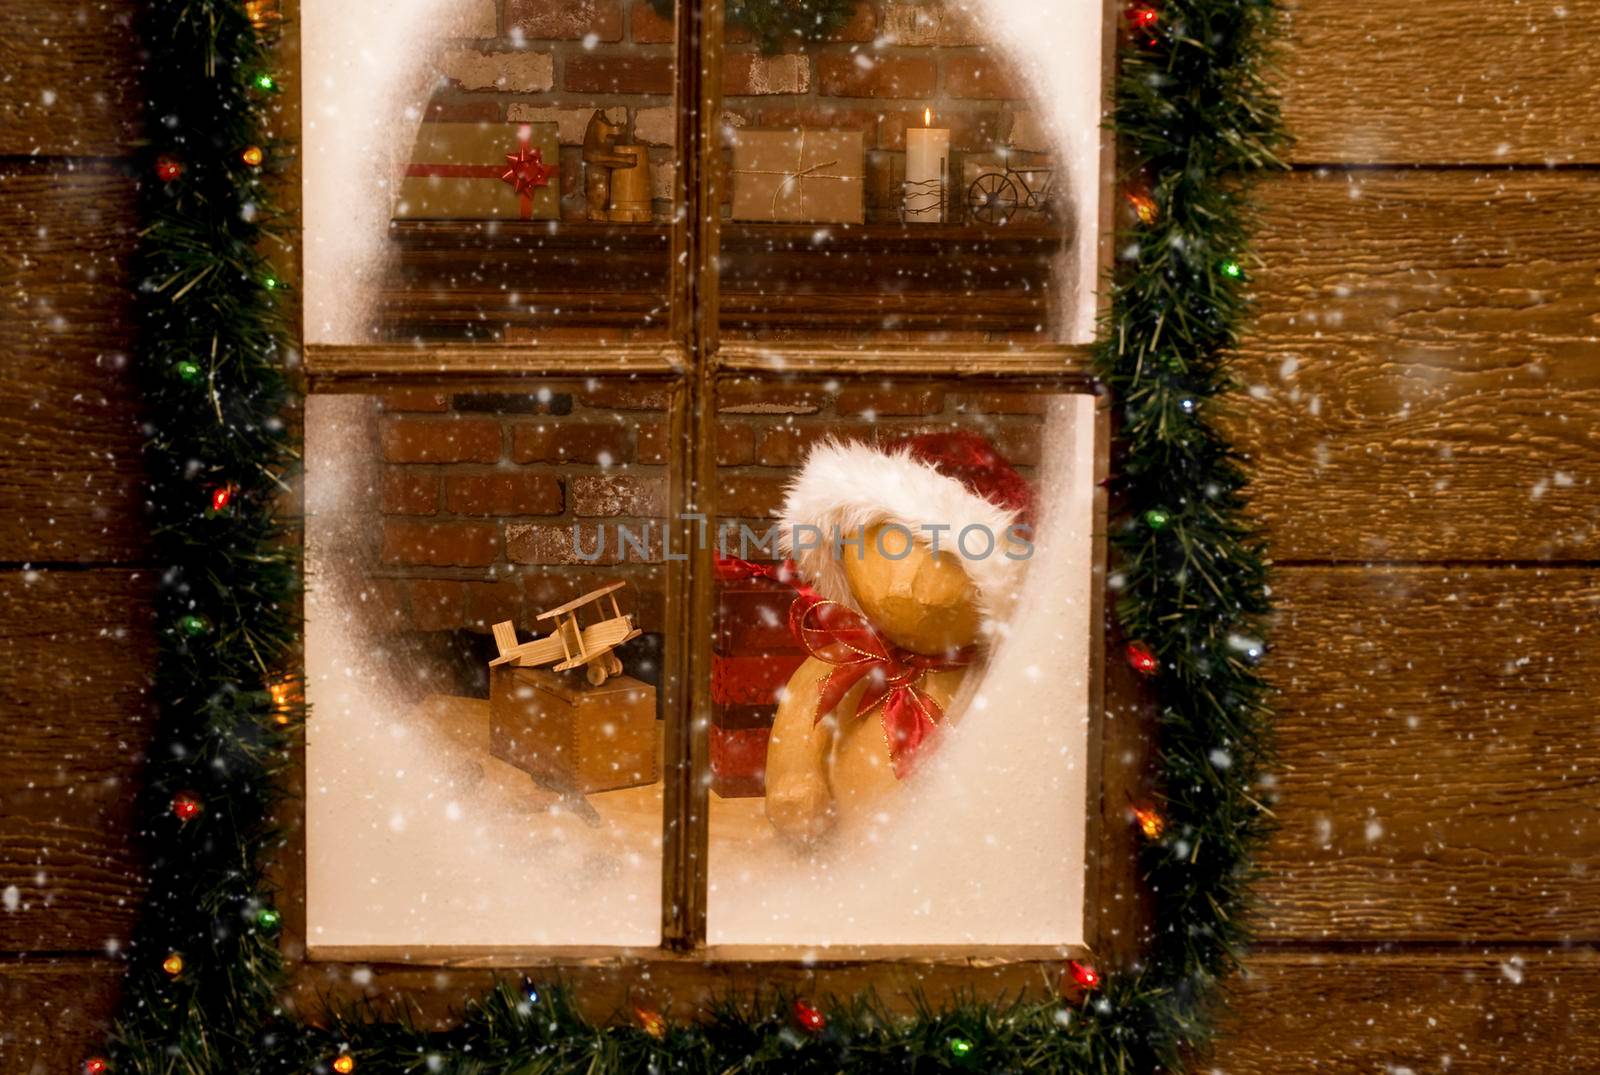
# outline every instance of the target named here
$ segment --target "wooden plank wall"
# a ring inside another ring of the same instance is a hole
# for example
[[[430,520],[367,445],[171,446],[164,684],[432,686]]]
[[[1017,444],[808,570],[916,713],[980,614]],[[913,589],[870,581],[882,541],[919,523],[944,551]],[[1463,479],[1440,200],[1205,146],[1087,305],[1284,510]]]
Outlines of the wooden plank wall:
[[[1270,671],[1281,688],[1280,832],[1265,861],[1261,943],[1222,1045],[1201,1067],[1232,1073],[1574,1071],[1600,1067],[1600,731],[1592,698],[1600,667],[1600,295],[1600,125],[1593,88],[1600,79],[1600,6],[1492,0],[1294,0],[1281,77],[1288,116],[1299,137],[1294,170],[1267,183],[1258,284],[1262,314],[1240,360],[1244,394],[1233,423],[1258,472],[1257,505],[1273,536],[1281,617]],[[33,0],[0,8],[0,268],[0,711],[11,732],[0,767],[0,1073],[66,1071],[94,1044],[117,1000],[115,952],[132,925],[142,890],[127,809],[148,725],[150,572],[141,535],[137,418],[126,366],[132,345],[127,265],[135,224],[127,154],[140,129],[131,0]]]

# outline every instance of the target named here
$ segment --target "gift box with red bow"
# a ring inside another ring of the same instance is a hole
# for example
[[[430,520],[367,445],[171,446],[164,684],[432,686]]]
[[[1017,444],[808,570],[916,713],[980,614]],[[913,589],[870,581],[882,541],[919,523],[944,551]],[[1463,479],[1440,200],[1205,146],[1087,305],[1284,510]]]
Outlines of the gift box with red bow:
[[[404,167],[393,214],[395,218],[462,220],[526,219],[550,220],[559,218],[561,184],[556,123],[421,123],[409,163]]]

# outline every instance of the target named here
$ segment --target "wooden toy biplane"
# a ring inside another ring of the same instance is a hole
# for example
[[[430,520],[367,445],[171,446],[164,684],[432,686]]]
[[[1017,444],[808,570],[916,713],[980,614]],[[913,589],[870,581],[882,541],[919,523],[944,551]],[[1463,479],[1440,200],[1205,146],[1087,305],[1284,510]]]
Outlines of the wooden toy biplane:
[[[505,621],[494,625],[493,633],[499,656],[489,662],[489,668],[505,665],[536,667],[553,664],[556,672],[583,666],[589,683],[599,687],[608,677],[622,673],[622,663],[613,650],[641,634],[631,614],[621,613],[615,593],[628,583],[619,581],[584,595],[559,607],[539,614],[537,621],[555,621],[551,634],[525,643],[517,643],[513,622]],[[580,612],[592,605],[600,619],[585,626],[580,621]],[[602,601],[608,597],[612,615],[605,616]]]

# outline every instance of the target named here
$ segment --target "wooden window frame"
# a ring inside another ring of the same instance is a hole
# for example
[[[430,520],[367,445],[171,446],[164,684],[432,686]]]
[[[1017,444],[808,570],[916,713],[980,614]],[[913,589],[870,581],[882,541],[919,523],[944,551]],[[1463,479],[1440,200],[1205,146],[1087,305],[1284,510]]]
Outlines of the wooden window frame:
[[[686,444],[685,456],[670,470],[669,516],[678,548],[695,549],[689,562],[667,563],[666,666],[683,674],[664,677],[662,936],[659,947],[430,948],[313,947],[306,935],[304,750],[297,750],[280,818],[286,841],[271,870],[284,896],[283,948],[291,969],[286,1002],[314,1010],[329,1002],[379,994],[400,998],[423,1017],[449,1018],[465,996],[514,970],[556,976],[575,987],[579,1006],[596,1019],[624,1011],[642,984],[662,1008],[691,1008],[713,990],[776,986],[843,994],[874,986],[892,997],[896,984],[911,984],[925,996],[1054,988],[1064,959],[1092,959],[1105,966],[1130,962],[1151,917],[1137,880],[1137,846],[1127,821],[1128,808],[1141,791],[1150,756],[1148,707],[1133,676],[1111,651],[1105,604],[1106,586],[1110,402],[1089,371],[1089,347],[1068,345],[970,345],[722,344],[715,253],[719,248],[719,215],[721,172],[717,159],[723,0],[681,0],[677,6],[677,167],[672,248],[670,341],[608,345],[308,345],[303,359],[307,391],[359,393],[404,386],[512,389],[538,378],[637,379],[668,387],[671,442]],[[712,510],[693,491],[716,489],[716,388],[726,379],[779,374],[853,381],[959,382],[965,387],[1096,394],[1096,525],[1094,536],[1089,748],[1083,946],[831,946],[821,951],[793,946],[707,946],[706,893],[709,788],[694,776],[708,769],[709,692],[680,685],[710,683],[710,635],[691,626],[711,622],[716,609],[710,549],[693,545],[686,513]],[[1115,145],[1107,133],[1101,137],[1100,270],[1111,268]],[[1115,64],[1116,5],[1104,0],[1102,100],[1109,100]]]

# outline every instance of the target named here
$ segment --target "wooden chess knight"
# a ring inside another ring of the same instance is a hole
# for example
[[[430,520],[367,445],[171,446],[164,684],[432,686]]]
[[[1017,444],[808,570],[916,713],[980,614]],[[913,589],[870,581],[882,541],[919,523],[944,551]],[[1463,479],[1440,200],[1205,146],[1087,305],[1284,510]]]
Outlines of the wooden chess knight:
[[[596,109],[585,131],[582,153],[585,170],[586,217],[590,222],[637,222],[649,220],[649,169],[643,146],[616,144],[622,128],[608,120],[602,110]]]

